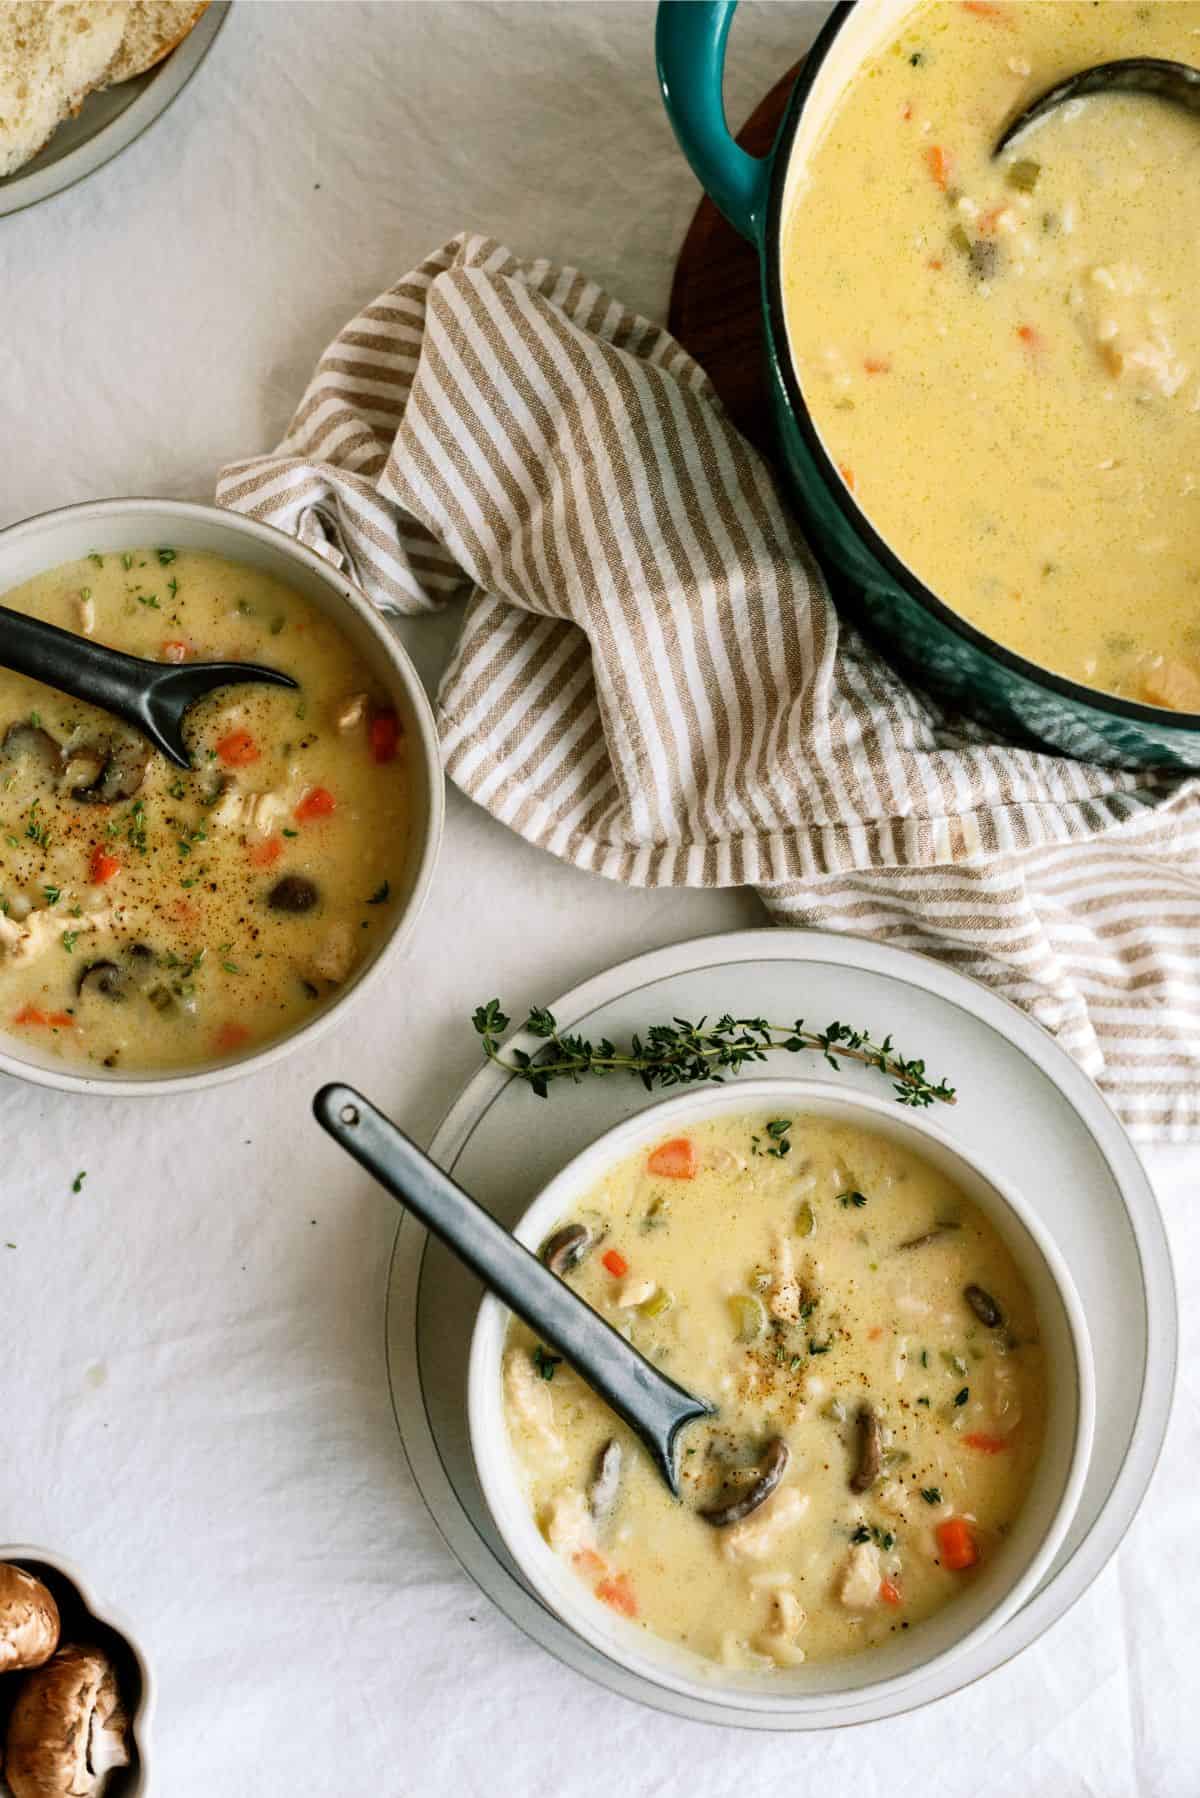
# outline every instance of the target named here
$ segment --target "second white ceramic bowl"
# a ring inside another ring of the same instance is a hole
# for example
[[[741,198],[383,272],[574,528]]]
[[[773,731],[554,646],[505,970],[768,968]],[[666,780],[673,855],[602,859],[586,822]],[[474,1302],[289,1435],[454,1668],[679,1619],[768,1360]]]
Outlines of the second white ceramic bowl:
[[[863,1700],[878,1699],[881,1712],[894,1694],[936,1664],[962,1655],[1022,1606],[1047,1573],[1073,1519],[1091,1451],[1095,1404],[1091,1353],[1086,1323],[1069,1271],[1034,1208],[994,1172],[968,1157],[922,1113],[905,1110],[890,1100],[836,1094],[823,1082],[779,1079],[742,1080],[728,1086],[698,1089],[653,1107],[602,1136],[567,1165],[525,1212],[513,1234],[533,1252],[608,1170],[637,1150],[704,1118],[757,1111],[828,1117],[859,1124],[919,1154],[945,1174],[989,1217],[1014,1254],[1029,1284],[1039,1314],[1049,1393],[1044,1448],[1025,1504],[1001,1551],[953,1604],[886,1645],[838,1662],[765,1673],[729,1670],[655,1637],[602,1605],[544,1540],[528,1507],[509,1440],[501,1400],[502,1355],[510,1314],[495,1297],[485,1296],[473,1334],[468,1375],[468,1418],[472,1449],[483,1494],[508,1551],[534,1592],[591,1646],[652,1683],[691,1697],[720,1700],[738,1709],[830,1715],[842,1697],[863,1721]]]
[[[338,992],[295,1031],[246,1054],[199,1067],[184,1067],[158,1075],[76,1067],[10,1032],[0,1031],[0,1071],[60,1089],[120,1095],[159,1094],[218,1084],[268,1066],[328,1029],[355,997],[380,982],[422,909],[432,878],[443,826],[444,778],[432,709],[416,670],[393,631],[349,580],[290,536],[242,514],[204,505],[156,499],[113,499],[86,503],[39,515],[0,531],[0,597],[38,574],[96,551],[113,553],[166,542],[179,549],[211,552],[263,571],[284,582],[330,618],[359,653],[394,706],[405,735],[411,802],[408,841],[389,932]]]

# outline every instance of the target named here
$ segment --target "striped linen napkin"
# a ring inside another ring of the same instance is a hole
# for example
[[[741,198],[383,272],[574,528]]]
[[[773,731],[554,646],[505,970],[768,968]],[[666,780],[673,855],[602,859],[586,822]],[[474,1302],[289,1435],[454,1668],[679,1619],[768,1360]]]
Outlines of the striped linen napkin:
[[[778,923],[829,928],[928,952],[1004,993],[1057,1036],[1142,1139],[1190,1141],[1200,1133],[1200,782],[1174,773],[1109,770],[1007,744],[910,689],[834,611],[825,583],[764,462],[731,425],[705,373],[664,329],[630,312],[577,271],[518,259],[492,240],[457,237],[354,317],[324,353],[280,447],[222,470],[217,501],[285,529],[347,572],[382,610],[413,614],[465,601],[461,634],[437,700],[447,773],[467,794],[523,836],[579,867],[634,885],[755,885]]]

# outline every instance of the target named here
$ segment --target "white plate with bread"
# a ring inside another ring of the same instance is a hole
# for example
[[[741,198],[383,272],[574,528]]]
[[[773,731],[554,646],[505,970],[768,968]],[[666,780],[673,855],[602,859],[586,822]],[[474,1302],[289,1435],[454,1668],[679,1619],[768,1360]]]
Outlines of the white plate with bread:
[[[64,190],[111,160],[162,114],[199,66],[224,22],[228,0],[7,0],[0,7],[0,215],[16,212]]]

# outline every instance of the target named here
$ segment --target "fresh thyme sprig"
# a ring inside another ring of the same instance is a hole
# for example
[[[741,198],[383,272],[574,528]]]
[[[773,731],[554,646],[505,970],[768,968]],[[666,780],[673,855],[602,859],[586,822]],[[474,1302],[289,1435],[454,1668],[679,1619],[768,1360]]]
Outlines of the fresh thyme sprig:
[[[681,1018],[650,1026],[644,1037],[634,1033],[627,1049],[620,1050],[607,1038],[595,1043],[579,1035],[560,1032],[553,1014],[543,1006],[531,1009],[521,1028],[545,1044],[532,1054],[513,1046],[506,1056],[501,1039],[511,1023],[496,998],[476,1009],[472,1019],[486,1057],[501,1069],[526,1082],[539,1097],[547,1097],[550,1082],[563,1079],[578,1083],[583,1077],[624,1071],[640,1079],[647,1090],[704,1082],[721,1082],[726,1072],[735,1074],[747,1064],[763,1062],[772,1051],[820,1053],[832,1068],[839,1068],[839,1056],[858,1061],[890,1077],[899,1103],[921,1109],[936,1101],[955,1104],[955,1089],[944,1080],[935,1082],[927,1075],[924,1060],[906,1058],[894,1046],[890,1033],[878,1044],[867,1034],[835,1020],[822,1031],[807,1030],[802,1019],[789,1026],[774,1025],[761,1018],[735,1018],[726,1013],[710,1024],[705,1017],[695,1024]]]

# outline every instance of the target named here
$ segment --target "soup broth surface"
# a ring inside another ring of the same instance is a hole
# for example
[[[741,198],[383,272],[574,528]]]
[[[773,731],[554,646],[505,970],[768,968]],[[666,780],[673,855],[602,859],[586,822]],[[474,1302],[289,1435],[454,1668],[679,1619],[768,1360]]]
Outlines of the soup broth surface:
[[[616,1166],[567,1219],[590,1233],[585,1257],[563,1277],[639,1349],[685,1387],[719,1405],[717,1417],[689,1426],[682,1440],[682,1503],[673,1501],[640,1444],[579,1378],[516,1320],[508,1331],[503,1380],[508,1429],[532,1511],[550,1546],[567,1560],[598,1599],[653,1633],[728,1666],[767,1669],[835,1659],[878,1645],[952,1603],[1001,1546],[1029,1488],[1044,1432],[1044,1368],[1033,1301],[1018,1266],[991,1221],[922,1158],[870,1131],[831,1119],[722,1116]],[[716,1523],[700,1513],[744,1498],[781,1458],[787,1462],[775,1490],[743,1519]]]
[[[0,1020],[4,1028],[66,1062],[131,1072],[164,1070],[241,1054],[292,1030],[337,992],[387,931],[404,874],[408,810],[403,738],[385,694],[341,631],[317,608],[272,576],[212,555],[153,547],[131,552],[103,552],[46,573],[3,597],[5,605],[135,655],[157,660],[230,659],[260,662],[294,676],[298,691],[259,685],[223,689],[191,709],[186,727],[194,768],[182,773],[107,714],[0,669]]]
[[[1200,315],[1193,300],[1200,283],[1200,118],[1148,96],[1101,95],[1055,109],[993,161],[993,143],[1015,113],[1058,80],[1091,64],[1140,55],[1200,64],[1200,6],[1188,0],[927,1],[912,8],[895,40],[863,67],[837,107],[798,190],[784,235],[784,287],[790,341],[801,386],[830,455],[881,535],[939,597],[994,639],[1052,670],[1117,694],[1176,709],[1200,710]]]

